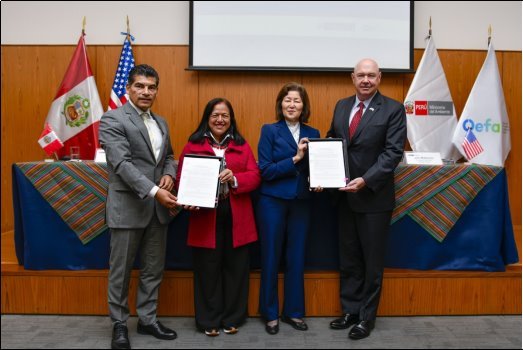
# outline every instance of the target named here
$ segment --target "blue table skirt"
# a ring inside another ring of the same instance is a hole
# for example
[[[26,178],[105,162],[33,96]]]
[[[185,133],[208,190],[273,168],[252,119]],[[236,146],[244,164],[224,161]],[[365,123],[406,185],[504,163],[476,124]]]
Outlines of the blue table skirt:
[[[427,270],[465,270],[504,271],[506,264],[515,263],[518,259],[511,220],[508,200],[506,174],[504,170],[483,189],[469,206],[442,243],[437,242],[434,238],[407,216],[391,226],[386,267]],[[107,269],[109,257],[109,233],[105,232],[84,246],[72,230],[67,226],[18,168],[13,165],[13,194],[15,217],[15,245],[18,262],[27,269],[41,270],[48,269],[80,270],[85,269]],[[338,266],[338,245],[336,212],[327,193],[320,193],[314,202],[312,226],[307,245],[306,270],[336,270]],[[169,226],[166,269],[192,269],[191,248],[186,245],[188,221],[188,213],[182,212]],[[251,245],[251,268],[259,268],[260,252],[258,242]]]

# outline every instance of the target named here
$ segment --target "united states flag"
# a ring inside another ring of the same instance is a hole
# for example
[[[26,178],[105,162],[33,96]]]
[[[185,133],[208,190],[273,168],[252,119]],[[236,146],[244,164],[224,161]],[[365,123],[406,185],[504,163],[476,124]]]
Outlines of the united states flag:
[[[128,99],[125,88],[127,83],[130,70],[134,67],[135,63],[131,43],[128,36],[126,38],[122,50],[118,66],[113,83],[109,101],[108,110],[116,109],[126,103]]]
[[[465,138],[462,144],[462,146],[465,152],[467,159],[469,160],[475,157],[484,151],[481,145],[473,133],[471,128],[470,127],[466,133]]]

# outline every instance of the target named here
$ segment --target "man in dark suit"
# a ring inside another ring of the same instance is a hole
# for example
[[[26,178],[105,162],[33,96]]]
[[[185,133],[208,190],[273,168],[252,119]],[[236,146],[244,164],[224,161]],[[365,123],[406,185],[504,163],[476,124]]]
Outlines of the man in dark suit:
[[[380,94],[378,88],[382,77],[377,63],[370,59],[363,59],[355,67],[351,77],[356,90],[356,95],[338,101],[327,137],[343,138],[347,144],[350,179],[347,185],[339,190],[342,194],[338,202],[339,231],[340,279],[340,293],[343,316],[331,322],[330,327],[334,329],[346,329],[355,324],[349,333],[349,339],[361,339],[369,336],[374,327],[381,291],[388,230],[392,213],[395,203],[394,180],[394,170],[402,158],[406,137],[406,115],[402,104]]]
[[[131,70],[126,88],[130,101],[116,110],[111,110],[102,116],[99,129],[100,141],[106,152],[109,176],[109,182],[106,206],[106,219],[111,235],[111,247],[108,295],[110,316],[113,322],[113,336],[111,345],[113,349],[125,349],[130,348],[126,323],[129,316],[128,295],[131,270],[137,253],[139,250],[141,266],[137,295],[138,333],[151,335],[160,339],[176,339],[176,333],[159,322],[156,317],[158,292],[163,273],[165,260],[167,227],[170,220],[169,210],[177,205],[177,198],[170,192],[174,185],[175,169],[173,151],[171,146],[168,127],[165,120],[150,110],[158,91],[159,77],[156,71],[148,65],[138,65]]]

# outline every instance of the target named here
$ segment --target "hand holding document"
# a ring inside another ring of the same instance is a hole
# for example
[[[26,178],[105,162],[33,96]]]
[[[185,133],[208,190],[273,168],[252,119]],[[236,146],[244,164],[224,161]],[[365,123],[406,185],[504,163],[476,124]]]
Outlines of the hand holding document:
[[[350,192],[355,193],[362,189],[362,188],[366,186],[365,180],[361,177],[359,177],[352,180],[344,187],[339,189],[341,191],[346,192]]]
[[[345,187],[349,176],[345,145],[342,139],[334,139],[309,139],[308,149],[309,153],[310,188],[340,188]]]
[[[221,157],[192,155],[187,154],[183,162],[178,193],[178,203],[185,206],[196,207],[213,208],[216,206],[219,187],[219,176],[223,162]]]
[[[307,147],[309,140],[307,137],[303,137],[305,138],[300,139],[298,143],[297,153],[292,159],[295,164],[303,159],[306,153]]]

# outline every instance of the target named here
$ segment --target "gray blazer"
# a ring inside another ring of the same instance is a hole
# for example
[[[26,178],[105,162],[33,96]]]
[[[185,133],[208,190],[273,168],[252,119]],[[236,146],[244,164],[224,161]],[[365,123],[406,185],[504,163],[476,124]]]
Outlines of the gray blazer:
[[[145,228],[151,220],[153,213],[157,214],[160,223],[168,224],[171,219],[168,210],[148,195],[151,189],[158,184],[163,175],[171,175],[174,180],[176,172],[168,128],[166,122],[162,117],[151,113],[159,126],[162,133],[162,149],[157,163],[156,161],[146,126],[137,112],[130,104],[127,103],[120,108],[106,112],[101,118],[99,130],[99,140],[106,153],[109,175],[109,185],[106,206],[106,221],[109,228],[130,229],[136,229]]]

